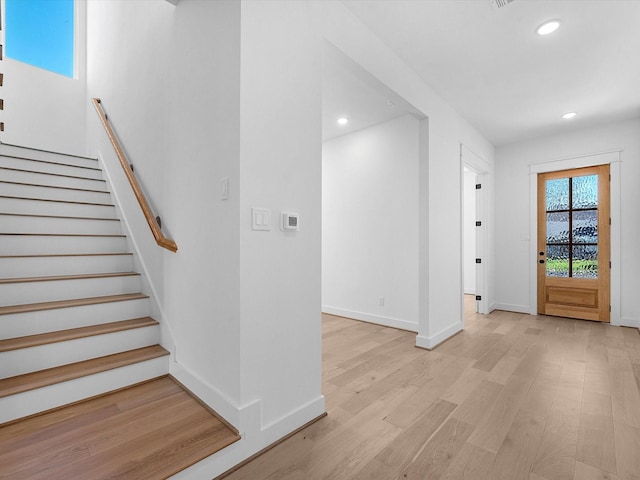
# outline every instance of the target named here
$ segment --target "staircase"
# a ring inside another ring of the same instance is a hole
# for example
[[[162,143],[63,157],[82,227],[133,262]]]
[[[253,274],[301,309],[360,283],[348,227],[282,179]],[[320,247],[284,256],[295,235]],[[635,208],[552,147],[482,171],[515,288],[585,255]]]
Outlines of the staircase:
[[[133,259],[97,160],[2,145],[0,149],[0,425],[28,416],[168,374],[168,352],[158,344],[160,333],[158,324],[150,315],[149,297],[141,292],[140,274],[133,270]]]

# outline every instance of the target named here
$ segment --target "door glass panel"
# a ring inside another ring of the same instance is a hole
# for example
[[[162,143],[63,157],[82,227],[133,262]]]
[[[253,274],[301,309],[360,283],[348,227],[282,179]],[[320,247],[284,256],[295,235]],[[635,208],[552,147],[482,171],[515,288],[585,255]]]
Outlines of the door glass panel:
[[[547,215],[546,233],[547,239],[547,243],[569,243],[569,212],[548,212]]]
[[[598,278],[598,174],[547,180],[545,185],[546,221],[546,275],[552,277]]]
[[[572,234],[574,243],[593,243],[597,244],[598,240],[598,210],[585,210],[583,211],[577,211],[573,212],[573,225]]]
[[[546,258],[546,275],[550,277],[569,277],[569,245],[547,245]]]
[[[569,210],[569,178],[561,178],[559,179],[547,180],[546,185],[546,211]]]
[[[582,278],[598,278],[598,249],[597,245],[574,245],[572,255],[572,276]]]
[[[572,206],[574,209],[593,208],[597,208],[598,204],[598,175],[589,175],[587,176],[576,177],[572,178]]]

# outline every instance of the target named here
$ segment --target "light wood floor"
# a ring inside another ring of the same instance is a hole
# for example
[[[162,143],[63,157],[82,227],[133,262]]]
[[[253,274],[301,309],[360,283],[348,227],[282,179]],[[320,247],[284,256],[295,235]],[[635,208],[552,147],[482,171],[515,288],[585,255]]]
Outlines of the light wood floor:
[[[323,384],[328,416],[308,427],[230,475],[225,480],[280,480],[349,479],[376,480],[410,479],[531,480],[640,480],[640,335],[637,330],[584,321],[501,312],[483,316],[473,314],[471,298],[464,331],[430,352],[415,348],[415,334],[327,315],[323,319]]]
[[[0,480],[97,480],[101,479],[148,480],[164,479],[236,441],[240,438],[170,377],[163,377],[152,381],[47,413],[0,427]]]

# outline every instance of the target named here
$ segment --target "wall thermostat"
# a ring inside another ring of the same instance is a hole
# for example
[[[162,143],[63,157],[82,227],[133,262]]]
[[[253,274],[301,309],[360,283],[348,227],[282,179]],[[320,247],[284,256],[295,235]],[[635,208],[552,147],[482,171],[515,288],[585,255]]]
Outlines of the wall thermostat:
[[[282,212],[282,218],[281,227],[283,231],[297,231],[299,228],[299,215],[296,213],[286,212]]]

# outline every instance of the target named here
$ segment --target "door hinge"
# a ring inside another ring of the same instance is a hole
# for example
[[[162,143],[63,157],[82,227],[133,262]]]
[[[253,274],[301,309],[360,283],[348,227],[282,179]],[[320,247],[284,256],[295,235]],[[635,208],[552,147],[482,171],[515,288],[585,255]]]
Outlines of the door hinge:
[[[475,224],[477,227],[481,226],[482,224],[482,222],[480,221],[476,221]]]
[[[609,266],[611,270],[612,264],[612,263],[613,262],[609,261]]]
[[[609,225],[613,224],[612,223],[611,218],[609,218]]]
[[[477,190],[482,188],[481,184],[476,184],[475,187]]]
[[[611,312],[612,311],[611,306],[610,304],[609,308],[609,312]]]
[[[481,258],[476,258],[475,261],[476,265],[477,264],[483,263],[482,262]]]
[[[476,301],[481,301],[482,299],[483,298],[479,295],[476,295]]]

